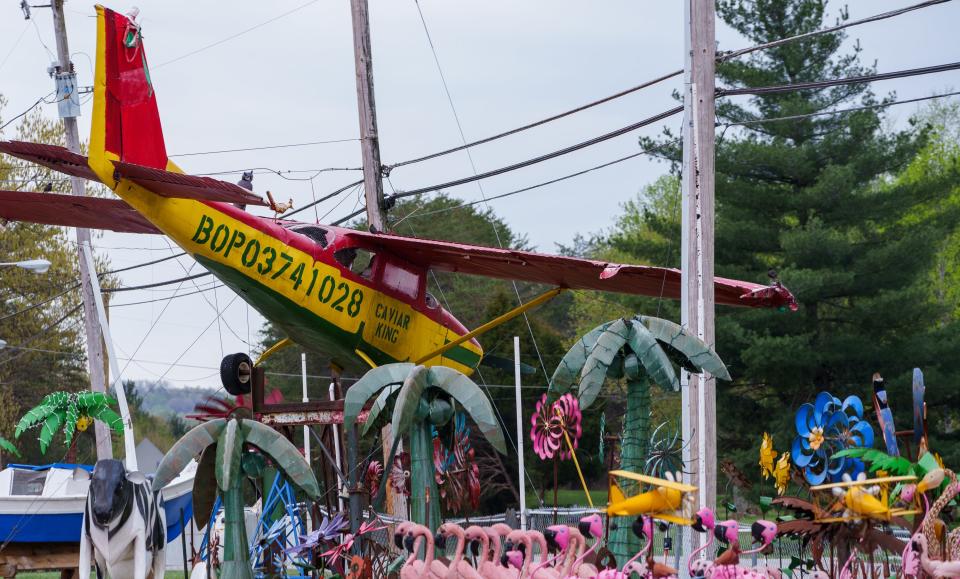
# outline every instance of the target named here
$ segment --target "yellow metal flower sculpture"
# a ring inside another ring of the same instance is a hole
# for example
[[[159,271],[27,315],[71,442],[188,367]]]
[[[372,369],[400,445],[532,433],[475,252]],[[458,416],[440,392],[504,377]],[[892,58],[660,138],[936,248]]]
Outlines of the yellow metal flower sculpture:
[[[779,496],[783,496],[785,492],[790,479],[790,471],[791,467],[790,462],[790,452],[784,452],[780,457],[776,464],[776,468],[773,472],[775,486]]]
[[[772,436],[765,432],[762,441],[760,449],[760,459],[759,464],[761,468],[761,474],[765,480],[774,474],[774,464],[777,454],[773,447],[773,440]]]

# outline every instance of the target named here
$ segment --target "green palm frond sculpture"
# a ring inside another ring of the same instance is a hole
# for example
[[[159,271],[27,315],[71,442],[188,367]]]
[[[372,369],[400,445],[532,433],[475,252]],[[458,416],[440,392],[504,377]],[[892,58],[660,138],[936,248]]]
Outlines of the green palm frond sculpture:
[[[633,472],[642,472],[649,452],[649,433],[651,409],[650,380],[663,387],[677,390],[679,386],[674,363],[693,373],[708,372],[716,378],[730,381],[730,376],[722,361],[709,345],[673,322],[655,317],[636,316],[604,323],[580,338],[565,355],[556,369],[549,384],[548,399],[552,402],[576,387],[581,409],[585,410],[594,402],[607,378],[617,379],[625,378],[627,383],[627,401],[621,446],[621,468]],[[627,525],[621,525],[611,533],[610,548],[619,561],[624,561],[639,550],[640,544]]]
[[[224,550],[220,577],[235,579],[254,579],[249,559],[249,548],[244,519],[244,502],[242,482],[245,477],[243,464],[245,458],[252,455],[244,449],[248,445],[254,447],[270,459],[288,480],[304,491],[310,499],[317,499],[320,493],[319,486],[310,466],[296,447],[280,433],[259,422],[234,418],[216,419],[195,427],[178,440],[158,465],[153,484],[153,488],[162,488],[171,482],[198,454],[202,454],[193,487],[195,505],[203,504],[213,506],[215,494],[220,493],[224,510]],[[209,509],[202,513],[198,506],[193,515],[200,528],[206,525],[210,515]],[[211,463],[210,456],[215,460],[214,468],[208,469],[203,466]]]
[[[506,454],[506,443],[491,402],[476,383],[465,375],[451,368],[439,366],[429,368],[408,363],[396,363],[382,366],[369,371],[347,391],[344,406],[344,426],[349,428],[356,424],[358,416],[369,399],[376,396],[361,433],[366,434],[386,407],[393,403],[391,423],[396,437],[387,464],[392,464],[401,435],[408,435],[411,461],[411,520],[436,530],[441,520],[440,499],[434,475],[432,428],[446,425],[454,415],[454,403],[459,404],[475,423],[480,431],[497,451]],[[377,503],[381,497],[386,485],[381,483]]]
[[[21,456],[18,450],[11,442],[4,438],[0,436],[0,450],[4,451],[19,457]]]
[[[45,454],[55,435],[62,429],[66,444],[70,446],[77,430],[84,432],[95,419],[103,422],[116,433],[123,433],[122,418],[110,407],[117,402],[111,397],[103,393],[89,391],[74,393],[58,391],[48,395],[35,407],[29,410],[20,420],[15,429],[15,438],[19,438],[27,429],[40,428],[39,440],[41,453]]]

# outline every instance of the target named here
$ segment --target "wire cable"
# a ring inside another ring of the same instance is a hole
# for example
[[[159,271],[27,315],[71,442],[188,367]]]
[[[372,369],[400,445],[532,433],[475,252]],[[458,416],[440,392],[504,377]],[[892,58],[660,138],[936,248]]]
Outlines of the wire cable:
[[[651,80],[611,95],[549,117],[500,133],[455,147],[420,157],[384,166],[385,170],[389,171],[395,168],[421,162],[464,150],[525,131],[597,106],[636,92],[677,76],[682,75],[683,69],[670,72]]]
[[[677,106],[632,124],[565,148],[514,164],[471,176],[439,184],[396,193],[390,196],[392,200],[409,197],[425,193],[469,183],[523,168],[573,152],[614,138],[667,118],[683,111],[683,106]],[[334,222],[333,225],[339,225],[361,214],[365,209],[360,209]]]
[[[216,150],[173,154],[168,157],[183,157],[230,153],[256,151],[280,149],[318,145],[342,143],[360,141],[356,138],[348,138],[342,139],[315,141],[263,146]]]
[[[870,105],[866,105],[830,111],[824,111],[778,117],[764,118],[743,121],[724,123],[717,123],[717,127],[724,127],[743,126],[783,121],[796,120],[824,116],[843,114],[865,110],[869,110],[887,108],[892,106],[912,103],[960,95],[960,91],[948,92],[950,93],[937,94],[924,97],[920,97]]]
[[[851,21],[832,27],[789,37],[717,55],[717,62],[723,62],[756,51],[772,48],[792,42],[824,34],[832,33],[846,28],[895,17],[916,10],[948,2],[952,0],[930,0],[900,9],[894,10],[857,20]]]
[[[310,1],[281,14],[243,30],[221,39],[161,63],[152,67],[153,70],[179,61],[234,39],[290,15],[319,2],[319,0],[310,0]]]
[[[138,290],[147,289],[169,285],[180,282],[188,281],[212,275],[210,272],[205,272],[184,277],[136,286],[126,286],[115,288],[102,289],[102,293],[115,293]]]
[[[12,118],[2,125],[0,125],[0,131],[1,131],[18,119],[24,116],[42,103],[51,104],[46,100],[49,96],[54,95],[56,91],[52,91],[44,96],[40,98],[28,108],[22,112]]]
[[[454,206],[417,214],[418,217],[425,217],[458,209],[509,197],[577,177],[645,155],[650,155],[656,149],[679,142],[681,138],[676,138],[652,148],[644,150],[631,154],[579,171],[546,181],[504,193],[488,197],[484,199],[467,202]]]
[[[354,187],[363,183],[362,179],[344,186],[324,196],[319,199],[292,211],[289,212],[285,215],[288,217],[306,210],[320,203],[336,196]]]
[[[937,73],[960,69],[960,62],[954,62],[939,65],[881,73],[800,83],[760,87],[750,87],[726,89],[718,89],[716,93],[718,97],[745,95],[755,95],[774,94],[806,90],[827,88],[833,86],[864,83]]]

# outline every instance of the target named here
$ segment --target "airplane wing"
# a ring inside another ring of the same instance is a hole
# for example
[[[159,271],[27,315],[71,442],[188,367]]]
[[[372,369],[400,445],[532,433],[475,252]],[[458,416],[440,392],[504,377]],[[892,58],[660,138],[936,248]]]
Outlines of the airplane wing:
[[[128,179],[163,197],[187,198],[205,201],[215,201],[266,206],[268,203],[260,197],[234,184],[212,178],[187,175],[114,160],[115,172],[118,177]],[[63,147],[18,141],[0,141],[0,152],[44,166],[63,173],[97,182],[102,182],[89,167],[87,157],[71,152]]]
[[[11,221],[25,221],[50,225],[110,230],[122,232],[158,234],[162,233],[139,213],[122,200],[60,194],[17,191],[0,191],[0,218]]]
[[[637,265],[614,264],[600,261],[506,249],[502,249],[337,228],[337,234],[351,239],[357,246],[373,251],[382,250],[421,266],[435,270],[470,274],[540,283],[572,289],[585,289],[680,299],[681,289],[681,273],[679,269]],[[720,305],[756,307],[788,307],[794,311],[797,307],[796,300],[789,290],[778,284],[766,285],[715,277],[715,302]]]

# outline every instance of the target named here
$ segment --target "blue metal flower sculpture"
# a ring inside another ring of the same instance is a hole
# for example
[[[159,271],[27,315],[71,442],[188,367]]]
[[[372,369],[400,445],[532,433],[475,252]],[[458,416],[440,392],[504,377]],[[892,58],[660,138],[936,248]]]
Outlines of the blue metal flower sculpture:
[[[794,464],[802,470],[807,481],[812,485],[821,484],[829,477],[831,482],[838,482],[845,472],[854,477],[865,469],[861,460],[834,456],[835,452],[848,448],[873,446],[874,436],[873,428],[863,417],[863,404],[859,397],[851,395],[843,401],[826,392],[821,392],[813,404],[807,403],[802,405],[797,412],[795,419],[797,435],[793,442],[791,456]]]

